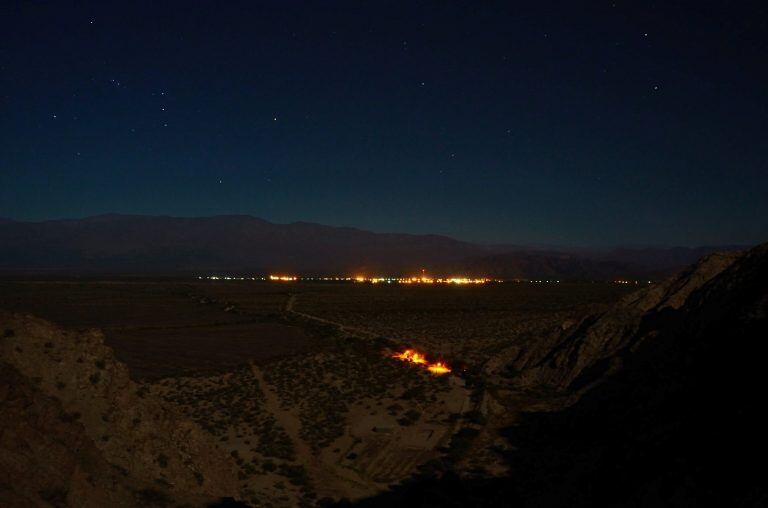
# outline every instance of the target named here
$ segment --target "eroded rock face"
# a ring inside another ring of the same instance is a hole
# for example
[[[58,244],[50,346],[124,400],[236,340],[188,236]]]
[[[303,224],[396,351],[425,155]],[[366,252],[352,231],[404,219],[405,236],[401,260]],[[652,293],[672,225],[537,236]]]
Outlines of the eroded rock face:
[[[629,295],[603,314],[588,317],[576,324],[570,324],[527,350],[511,362],[512,367],[520,373],[515,382],[522,387],[542,386],[561,391],[582,389],[621,367],[623,354],[629,354],[641,342],[654,335],[654,331],[643,327],[644,322],[665,309],[678,309],[685,303],[690,294],[704,285],[733,264],[743,254],[736,252],[726,252],[708,255],[691,267],[663,282],[651,285],[644,289]]]
[[[107,462],[100,451],[86,434],[82,424],[64,410],[58,400],[44,394],[28,379],[7,363],[0,363],[0,473],[0,506],[62,506],[67,504],[81,506],[133,506],[139,503],[136,495],[144,487]]]
[[[594,386],[566,408],[550,406],[521,415],[503,433],[508,441],[508,475],[498,478],[462,478],[455,475],[416,481],[360,503],[360,507],[372,508],[402,505],[423,506],[513,506],[517,508],[665,507],[716,506],[741,507],[768,507],[768,487],[762,465],[768,450],[768,417],[764,405],[766,342],[768,331],[768,242],[736,257],[707,258],[687,272],[659,286],[634,296],[583,327],[583,337],[592,337],[592,326],[610,316],[619,321],[623,311],[638,320],[636,336],[626,336],[618,353],[623,368]],[[572,374],[548,379],[567,380]],[[563,365],[572,370],[578,363]]]
[[[203,505],[224,497],[235,497],[237,490],[235,466],[201,429],[149,395],[143,387],[130,380],[126,366],[116,360],[111,349],[104,345],[102,334],[95,330],[69,331],[28,315],[0,314],[0,364],[5,377],[2,427],[3,447],[7,453],[18,451],[27,461],[3,462],[4,476],[23,475],[26,467],[39,467],[42,485],[52,466],[58,473],[54,483],[61,484],[57,495],[76,505],[92,506],[121,505],[117,503],[92,502],[101,496],[95,488],[78,489],[76,479],[89,469],[85,463],[94,460],[103,462],[98,467],[118,472],[114,495],[117,500],[125,498],[124,505],[146,505],[141,495],[170,498],[177,503]],[[13,438],[22,428],[38,430],[33,440],[38,449],[30,451],[23,442]],[[26,411],[26,419],[6,417],[6,406],[17,413]],[[60,434],[57,446],[48,441]],[[12,381],[16,375],[23,383]],[[22,490],[20,496],[29,494]]]

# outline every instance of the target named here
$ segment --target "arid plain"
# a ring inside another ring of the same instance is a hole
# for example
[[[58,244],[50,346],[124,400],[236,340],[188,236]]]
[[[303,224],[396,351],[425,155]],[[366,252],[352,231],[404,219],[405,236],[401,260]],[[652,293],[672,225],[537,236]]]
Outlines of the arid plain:
[[[334,283],[131,279],[127,280],[5,281],[0,284],[0,309],[32,314],[71,329],[100,328],[118,360],[126,363],[132,379],[203,428],[237,464],[240,498],[256,505],[311,504],[323,499],[356,499],[375,494],[421,470],[451,468],[472,475],[494,475],[504,472],[497,429],[509,424],[515,413],[506,411],[500,420],[492,409],[500,397],[515,397],[523,411],[527,400],[524,392],[502,390],[510,373],[498,368],[536,339],[573,325],[585,315],[602,311],[636,286],[607,283],[495,283],[465,286]],[[430,361],[444,361],[453,372],[437,376],[422,367],[392,358],[392,354],[410,348],[423,353]]]

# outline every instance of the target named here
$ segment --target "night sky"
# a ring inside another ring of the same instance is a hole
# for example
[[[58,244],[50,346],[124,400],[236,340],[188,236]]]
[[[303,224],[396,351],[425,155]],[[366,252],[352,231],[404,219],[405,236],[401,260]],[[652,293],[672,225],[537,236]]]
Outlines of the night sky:
[[[585,246],[747,244],[768,240],[768,20],[759,2],[540,2],[368,2],[236,2],[81,3],[53,2],[2,2],[0,16],[0,217],[27,220],[88,216],[107,212],[188,216],[250,214],[275,222],[307,221],[385,231],[443,234],[480,242]]]

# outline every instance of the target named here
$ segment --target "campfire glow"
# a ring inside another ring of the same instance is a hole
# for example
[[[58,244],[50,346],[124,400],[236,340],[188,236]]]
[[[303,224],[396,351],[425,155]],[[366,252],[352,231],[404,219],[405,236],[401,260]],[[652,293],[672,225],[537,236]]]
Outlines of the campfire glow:
[[[399,353],[395,353],[391,356],[393,358],[417,365],[424,365],[432,374],[439,375],[450,373],[451,369],[443,362],[438,362],[432,363],[428,362],[424,354],[418,352],[412,349],[407,349],[404,351]]]
[[[428,369],[431,373],[439,375],[448,373],[452,372],[450,368],[442,362],[437,362],[429,365]]]
[[[391,357],[412,363],[417,364],[425,364],[427,363],[426,359],[424,355],[415,351],[411,349],[407,349],[401,353],[396,353]]]

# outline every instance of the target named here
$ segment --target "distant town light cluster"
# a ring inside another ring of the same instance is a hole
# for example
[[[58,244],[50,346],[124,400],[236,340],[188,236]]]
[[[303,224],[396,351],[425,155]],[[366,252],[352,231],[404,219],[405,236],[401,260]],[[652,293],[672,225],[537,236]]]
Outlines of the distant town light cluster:
[[[241,281],[245,280],[258,281],[290,282],[303,281],[350,282],[379,284],[377,283],[418,284],[455,284],[459,285],[470,284],[483,284],[495,282],[500,283],[505,281],[500,279],[455,277],[446,278],[418,277],[366,277],[362,276],[348,277],[304,277],[292,275],[278,275],[272,274],[265,277],[249,276],[236,276],[220,275],[198,276],[198,279],[215,280],[234,280]]]
[[[435,278],[422,276],[420,277],[395,278],[379,277],[372,277],[356,276],[353,281],[360,283],[379,283],[384,282],[389,283],[393,282],[403,284],[483,284],[491,282],[503,282],[500,280],[496,280],[485,278],[469,278],[463,277],[441,278]]]
[[[238,276],[220,275],[198,276],[199,280],[231,280],[242,281],[246,280],[257,281],[290,282],[308,282],[312,281],[365,283],[376,284],[382,283],[391,284],[447,284],[464,285],[498,283],[508,282],[513,283],[544,284],[560,284],[561,280],[513,279],[499,279],[459,277],[435,278],[426,276],[412,277],[373,277],[359,276],[305,277],[293,275],[280,275],[272,274],[267,276]],[[653,284],[650,280],[646,281],[618,279],[610,282],[617,284],[632,285],[647,284]]]
[[[246,277],[224,276],[212,275],[207,277],[199,276],[198,277],[199,280],[205,279],[210,280],[240,280],[265,281],[268,279],[265,277]]]
[[[269,275],[269,280],[273,281],[277,281],[290,282],[298,280],[298,277],[294,276],[276,275]]]

